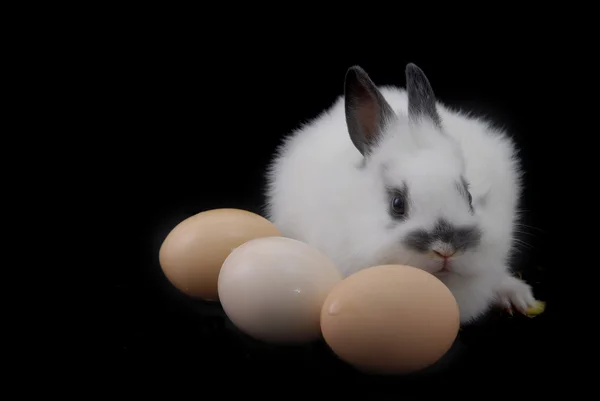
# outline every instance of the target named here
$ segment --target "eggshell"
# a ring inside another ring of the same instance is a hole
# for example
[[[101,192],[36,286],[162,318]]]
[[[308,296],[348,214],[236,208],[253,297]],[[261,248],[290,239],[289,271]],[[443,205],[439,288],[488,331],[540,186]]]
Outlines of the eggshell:
[[[296,343],[309,342],[320,338],[320,315],[322,306],[331,288],[343,279],[341,273],[330,259],[318,250],[300,241],[283,237],[272,237],[250,240],[232,252],[225,261],[220,272],[218,283],[219,294],[222,307],[233,324],[243,332],[260,341],[274,343]]]
[[[324,339],[338,357],[362,371],[375,374],[403,374],[418,371],[435,363],[449,350],[459,331],[459,311],[457,303],[451,292],[439,279],[424,271],[413,267],[400,265],[381,265],[362,270],[349,276],[334,287],[324,302],[321,314],[321,326]]]
[[[263,237],[281,235],[276,227],[269,221],[260,215],[244,210],[223,208],[205,211],[190,217],[179,223],[165,238],[159,252],[160,265],[165,275],[174,286],[187,295],[208,301],[218,301],[217,281],[219,272],[224,261],[232,250],[251,239]]]

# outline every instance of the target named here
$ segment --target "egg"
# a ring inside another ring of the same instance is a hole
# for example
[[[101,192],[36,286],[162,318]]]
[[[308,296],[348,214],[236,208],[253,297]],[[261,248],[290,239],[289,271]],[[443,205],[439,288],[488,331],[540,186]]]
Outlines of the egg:
[[[437,362],[451,347],[458,334],[459,326],[459,309],[455,298],[448,288],[432,274],[410,266],[398,265],[381,265],[362,270],[349,276],[332,288],[323,305],[321,313],[321,327],[324,340],[337,356],[360,371],[373,374],[404,374],[419,371]]]
[[[163,242],[159,252],[159,259],[162,270],[169,281],[182,292],[194,298],[210,301],[218,301],[217,281],[219,272],[224,261],[232,250],[251,239],[280,235],[278,229],[267,219],[257,214],[239,209],[224,208],[204,211],[190,217],[182,221],[172,229]]]
[[[269,237],[250,240],[233,251],[224,262],[218,278],[218,288],[220,301],[224,311],[233,324],[244,333],[257,340],[267,343],[291,344],[306,343],[320,338],[320,315],[323,304],[332,287],[343,279],[341,273],[327,256],[306,243],[286,237]]]

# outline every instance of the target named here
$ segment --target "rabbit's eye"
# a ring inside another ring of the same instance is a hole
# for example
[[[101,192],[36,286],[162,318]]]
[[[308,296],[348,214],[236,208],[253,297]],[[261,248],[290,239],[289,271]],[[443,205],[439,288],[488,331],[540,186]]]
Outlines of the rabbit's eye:
[[[404,184],[399,187],[388,186],[387,189],[388,200],[389,204],[388,208],[388,212],[391,218],[398,221],[406,220],[409,210],[410,202],[407,185]]]
[[[393,196],[391,200],[391,209],[392,213],[396,216],[403,216],[405,213],[405,202],[402,196]]]

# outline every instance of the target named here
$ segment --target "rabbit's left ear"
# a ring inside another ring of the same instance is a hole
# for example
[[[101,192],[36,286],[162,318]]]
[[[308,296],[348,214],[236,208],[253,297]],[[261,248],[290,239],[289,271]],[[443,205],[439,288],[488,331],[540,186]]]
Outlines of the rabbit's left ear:
[[[359,66],[353,66],[348,69],[345,79],[345,108],[346,120],[349,133],[351,139],[356,148],[365,156],[369,153],[372,147],[379,139],[388,121],[395,116],[394,112],[370,78],[366,72]]]
[[[418,121],[424,118],[431,120],[437,127],[441,126],[441,119],[438,113],[436,105],[436,97],[428,79],[422,70],[413,63],[409,63],[406,67],[405,71],[406,79],[406,85],[408,100],[408,110],[409,118],[414,121]]]

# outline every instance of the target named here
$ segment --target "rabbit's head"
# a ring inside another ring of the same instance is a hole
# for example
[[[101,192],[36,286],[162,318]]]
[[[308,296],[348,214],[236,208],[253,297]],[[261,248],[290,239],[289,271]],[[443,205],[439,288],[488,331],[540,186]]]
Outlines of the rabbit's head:
[[[351,67],[345,76],[345,112],[348,131],[353,144],[363,156],[361,168],[368,175],[372,176],[377,194],[365,194],[378,209],[374,213],[382,229],[368,240],[384,244],[385,254],[382,258],[389,262],[409,264],[433,273],[444,274],[448,273],[467,274],[477,265],[469,261],[476,257],[481,241],[482,230],[465,175],[465,161],[458,146],[451,137],[445,134],[442,120],[436,106],[436,99],[429,81],[421,69],[410,63],[406,68],[406,89],[408,101],[408,114],[393,110],[366,72],[358,66]]]

